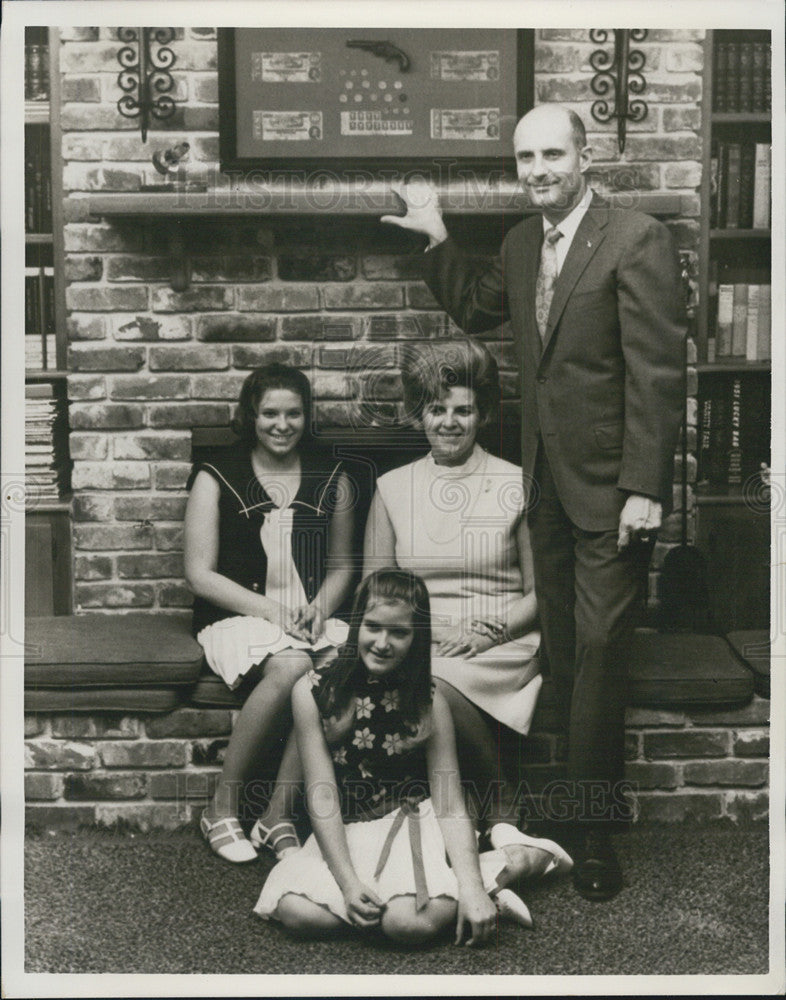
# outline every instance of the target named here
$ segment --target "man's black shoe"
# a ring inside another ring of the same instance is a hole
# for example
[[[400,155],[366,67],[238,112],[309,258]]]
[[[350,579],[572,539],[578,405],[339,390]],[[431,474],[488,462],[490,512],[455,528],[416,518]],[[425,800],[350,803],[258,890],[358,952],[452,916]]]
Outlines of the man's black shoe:
[[[619,893],[623,885],[622,874],[618,859],[610,841],[609,834],[604,830],[591,827],[580,828],[573,849],[574,868],[572,874],[574,886],[579,894],[590,901],[603,901],[611,899]]]

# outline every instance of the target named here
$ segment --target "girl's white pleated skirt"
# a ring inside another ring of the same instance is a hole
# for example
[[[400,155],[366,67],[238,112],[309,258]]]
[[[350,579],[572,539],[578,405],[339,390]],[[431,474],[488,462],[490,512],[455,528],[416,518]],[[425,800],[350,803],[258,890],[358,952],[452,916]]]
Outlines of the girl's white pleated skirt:
[[[353,866],[360,880],[374,890],[384,903],[395,897],[416,894],[415,874],[409,828],[410,819],[405,819],[394,836],[387,859],[379,876],[375,879],[375,872],[392,826],[401,810],[397,809],[377,819],[345,824],[348,847]],[[343,921],[350,923],[341,891],[321,853],[316,837],[312,834],[301,849],[276,864],[266,881],[254,910],[256,914],[265,919],[276,918],[276,910],[281,897],[290,893],[304,897],[325,908]],[[458,898],[457,880],[447,861],[441,830],[429,798],[418,804],[418,820],[425,878],[429,897]],[[480,855],[481,876],[488,892],[497,886],[497,877],[506,866],[503,852],[495,851]]]

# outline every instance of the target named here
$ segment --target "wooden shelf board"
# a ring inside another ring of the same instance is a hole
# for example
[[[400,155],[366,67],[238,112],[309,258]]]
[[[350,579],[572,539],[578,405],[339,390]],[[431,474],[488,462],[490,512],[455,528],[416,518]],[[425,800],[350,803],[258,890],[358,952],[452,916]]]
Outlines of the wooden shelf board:
[[[705,494],[697,493],[695,497],[696,504],[700,506],[719,505],[725,506],[740,505],[745,505],[747,501],[743,495],[739,494],[735,495],[723,494]]]
[[[69,496],[56,501],[50,500],[38,502],[26,507],[24,512],[27,514],[35,513],[70,512],[71,506],[71,497]]]
[[[771,124],[771,112],[767,111],[761,112],[716,112],[712,113],[711,120],[713,124]]]
[[[27,370],[25,373],[25,382],[57,381],[67,379],[69,372],[61,369],[43,369],[41,370]]]
[[[24,112],[24,118],[25,124],[49,124],[50,120],[50,103],[48,100],[34,101],[25,101]]]
[[[279,183],[204,191],[127,192],[84,195],[89,214],[105,216],[169,216],[176,217],[250,214],[267,215],[376,215],[400,212],[400,203],[385,181],[362,181],[356,185],[349,181],[309,186],[286,178]],[[437,186],[444,214],[494,215],[508,211],[520,213],[525,210],[518,183],[512,180],[493,185],[484,185],[482,179],[473,178],[469,183]],[[656,215],[680,215],[683,207],[683,196],[666,192],[637,193],[635,206],[641,211]],[[629,203],[631,195],[627,193],[609,197],[611,202]]]
[[[709,232],[710,239],[721,240],[748,240],[752,239],[769,240],[771,237],[771,230],[767,229],[714,229]]]
[[[25,244],[31,244],[44,245],[53,243],[53,235],[50,233],[25,233]]]
[[[696,365],[696,369],[699,374],[713,374],[753,372],[768,373],[771,371],[771,362],[767,361],[747,362],[743,360],[730,360],[710,363],[700,363]]]

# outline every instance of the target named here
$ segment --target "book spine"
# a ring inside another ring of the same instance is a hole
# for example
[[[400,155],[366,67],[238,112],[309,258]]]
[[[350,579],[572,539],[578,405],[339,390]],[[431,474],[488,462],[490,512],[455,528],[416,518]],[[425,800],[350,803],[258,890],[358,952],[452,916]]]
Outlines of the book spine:
[[[747,305],[748,285],[744,283],[735,283],[733,287],[732,328],[732,338],[731,353],[733,357],[744,357],[746,349]]]
[[[718,278],[719,268],[718,261],[714,259],[709,262],[708,277],[708,335],[714,338],[717,333],[718,303]]]
[[[770,465],[771,411],[771,395],[768,381],[756,376],[744,379],[741,406],[741,446],[743,458],[743,483],[754,476],[760,476],[762,463]]]
[[[40,174],[40,232],[51,233],[53,228],[52,184],[51,179],[51,160],[48,133],[46,133],[46,141],[42,143],[39,150],[40,154],[39,160]]]
[[[738,43],[728,43],[728,47],[726,81],[727,92],[726,99],[726,106],[725,110],[729,112],[736,112],[740,111],[739,102],[740,80],[740,47]]]
[[[717,227],[721,229],[725,228],[728,184],[728,168],[729,146],[729,142],[718,142],[718,168],[717,191]]]
[[[710,444],[712,419],[712,395],[708,395],[702,400],[700,414],[699,449],[697,459],[697,486],[708,486],[711,480]]]
[[[716,490],[724,490],[727,486],[726,474],[727,470],[726,458],[729,444],[728,423],[728,384],[725,378],[718,377],[713,380],[712,395],[712,416],[709,437],[709,463],[708,478],[711,489]]]
[[[42,277],[43,285],[43,301],[44,305],[43,316],[43,329],[46,334],[50,335],[55,333],[55,310],[54,287],[54,269],[51,267],[44,267]]]
[[[739,46],[739,66],[738,111],[749,112],[753,110],[753,101],[752,97],[753,87],[752,81],[753,63],[753,42],[741,42]]]
[[[751,143],[743,143],[741,147],[740,172],[739,228],[750,229],[753,225],[753,211],[755,176],[755,145]]]
[[[771,201],[771,145],[764,143],[756,143],[754,154],[754,169],[751,226],[755,229],[768,229],[770,225]]]
[[[726,483],[731,492],[739,492],[742,485],[742,454],[740,433],[741,425],[741,380],[738,376],[732,380],[731,390],[729,446],[727,454]]]
[[[715,49],[713,81],[713,111],[724,112],[728,110],[728,43],[722,42],[716,45]]]
[[[717,139],[713,139],[711,143],[710,164],[710,228],[714,229],[718,227],[718,185],[719,163],[719,152]]]
[[[747,297],[746,331],[745,356],[747,361],[757,361],[758,320],[760,297],[760,286],[753,284],[748,286]]]
[[[725,228],[739,228],[740,184],[741,148],[740,143],[729,143],[728,150],[726,209]]]
[[[30,145],[30,129],[25,129],[25,136],[25,231],[29,233],[36,232],[36,226],[37,222],[36,215],[35,182],[35,166]]]
[[[40,334],[40,329],[38,311],[38,268],[25,267],[25,335]]]
[[[766,89],[765,77],[766,69],[766,52],[767,44],[756,42],[753,46],[752,87],[752,111],[762,112],[767,110],[765,97]]]
[[[762,361],[771,360],[771,285],[765,284],[760,287],[758,320],[757,327],[757,360]]]
[[[24,97],[26,101],[32,99],[31,71],[32,61],[31,44],[25,44],[24,53]]]
[[[716,353],[719,359],[731,356],[732,350],[732,331],[733,315],[734,285],[723,283],[718,286],[718,297]]]
[[[45,47],[39,44],[32,44],[27,47],[29,49],[28,78],[28,88],[31,100],[38,100],[45,99],[47,95],[44,86],[44,79]]]

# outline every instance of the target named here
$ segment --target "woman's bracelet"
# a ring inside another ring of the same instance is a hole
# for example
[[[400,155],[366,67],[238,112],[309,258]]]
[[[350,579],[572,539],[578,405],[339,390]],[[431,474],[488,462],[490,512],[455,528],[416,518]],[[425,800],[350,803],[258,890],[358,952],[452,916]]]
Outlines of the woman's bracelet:
[[[490,632],[495,644],[500,645],[512,641],[507,624],[496,621],[485,621],[477,619],[471,623],[471,630],[479,634],[485,634]],[[482,626],[483,631],[475,626]]]

